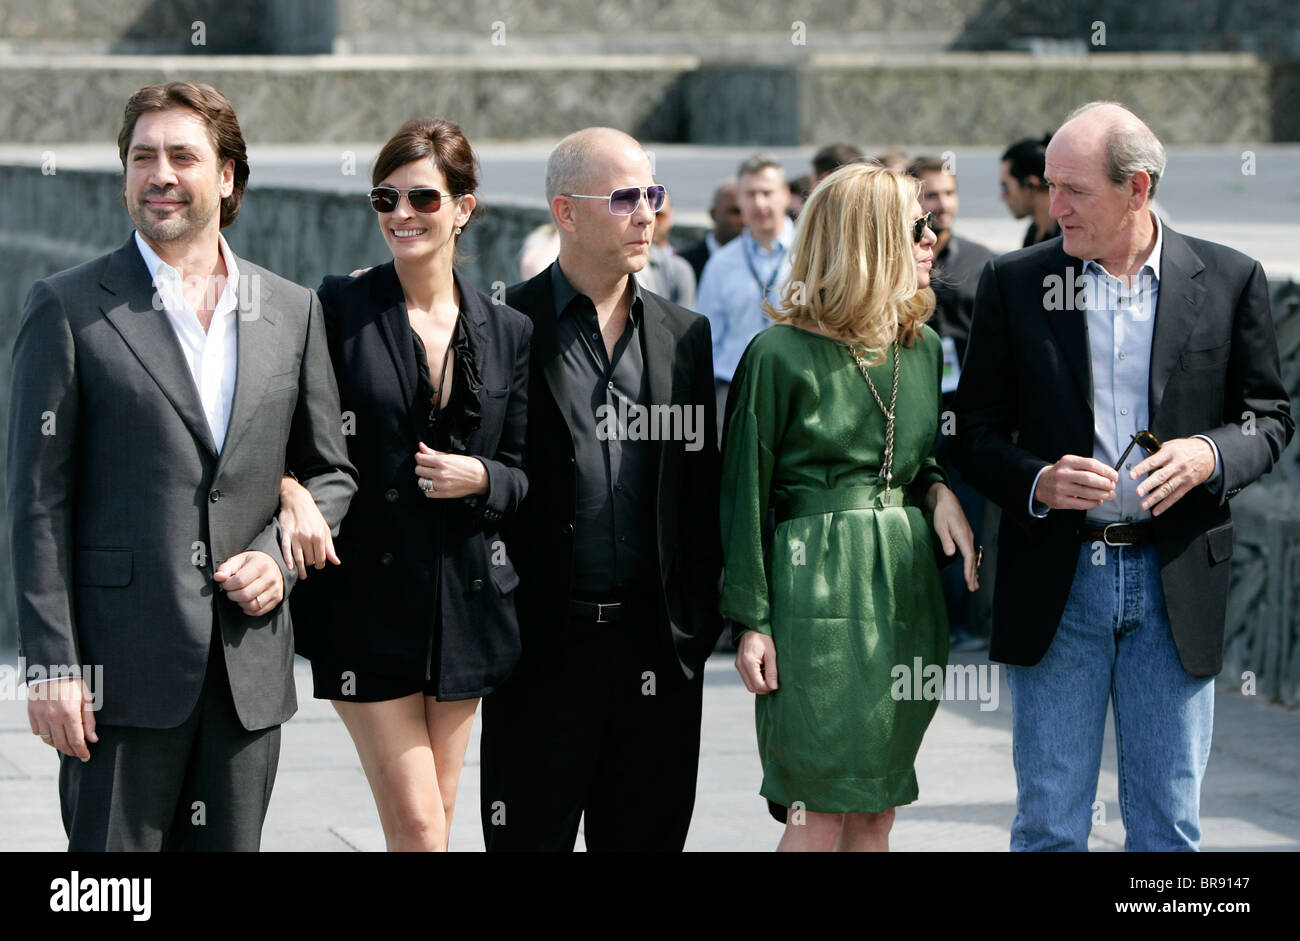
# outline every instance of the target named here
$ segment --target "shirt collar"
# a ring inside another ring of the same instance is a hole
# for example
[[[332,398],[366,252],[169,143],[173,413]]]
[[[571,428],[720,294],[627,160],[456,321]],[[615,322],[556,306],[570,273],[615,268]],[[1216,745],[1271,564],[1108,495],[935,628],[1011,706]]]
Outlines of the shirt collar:
[[[164,261],[143,238],[138,230],[134,233],[137,247],[146,265],[153,283],[158,289],[160,277],[174,287],[179,287],[180,275],[177,269]],[[226,284],[216,306],[221,310],[228,306],[224,303],[228,298],[234,300],[234,285],[239,284],[239,273],[235,257],[223,235],[218,233],[219,247],[226,269]],[[232,310],[237,305],[233,303],[229,305]]]
[[[1158,214],[1149,209],[1156,235],[1155,243],[1139,274],[1146,269],[1150,269],[1154,283],[1159,284],[1161,275],[1161,264],[1163,244],[1163,226]],[[1084,270],[1094,268],[1098,274],[1108,274],[1102,265],[1095,259],[1089,259],[1084,262]]]
[[[557,259],[551,266],[554,308],[557,320],[565,313],[576,298],[584,296],[568,280],[564,275]],[[634,275],[628,275],[633,292],[630,314],[634,326],[639,326],[642,312],[643,300],[640,287]]]

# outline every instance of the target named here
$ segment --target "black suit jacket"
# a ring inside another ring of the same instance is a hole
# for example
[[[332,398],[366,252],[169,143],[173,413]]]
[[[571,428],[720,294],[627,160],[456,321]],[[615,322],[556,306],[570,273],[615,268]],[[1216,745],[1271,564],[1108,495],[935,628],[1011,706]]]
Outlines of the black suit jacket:
[[[655,615],[687,678],[694,678],[722,631],[718,605],[718,581],[721,568],[721,535],[717,509],[720,467],[717,442],[711,337],[708,320],[642,288],[646,359],[651,403],[701,408],[703,417],[701,448],[690,452],[682,440],[660,442],[656,491],[656,547],[660,576]],[[575,461],[572,435],[556,396],[559,367],[551,268],[507,291],[506,302],[524,312],[533,322],[532,367],[529,384],[528,445],[531,483],[530,494],[507,530],[507,541],[521,575],[517,601],[526,661],[552,651],[565,626],[572,579],[575,506]]]
[[[999,257],[986,267],[978,288],[971,338],[956,400],[955,461],[964,477],[1002,508],[991,659],[1029,666],[1041,660],[1052,640],[1069,594],[1080,545],[1076,532],[1086,513],[1054,509],[1042,520],[1029,514],[1030,489],[1039,470],[1066,454],[1093,454],[1093,399],[1085,309],[1045,310],[1045,293],[1053,277],[1062,279],[1067,297],[1075,297],[1083,263],[1067,255],[1059,238]],[[1233,528],[1227,500],[1271,468],[1295,431],[1281,377],[1265,276],[1259,263],[1222,245],[1179,235],[1166,225],[1149,376],[1149,428],[1161,441],[1205,433],[1219,448],[1223,478],[1219,494],[1199,486],[1153,521],[1167,610],[1182,665],[1193,676],[1212,676],[1220,670]]]
[[[519,660],[519,638],[512,594],[519,580],[497,530],[519,507],[529,485],[524,470],[524,426],[527,410],[530,322],[517,311],[496,303],[457,276],[462,315],[479,354],[481,425],[466,440],[467,452],[484,462],[490,482],[487,497],[431,501],[417,487],[414,456],[423,434],[427,404],[416,404],[417,366],[401,285],[391,261],[356,278],[327,277],[319,288],[330,352],[338,382],[350,457],[360,474],[360,484],[335,544],[342,564],[311,572],[291,597],[300,653],[343,669],[368,670],[403,676],[425,675],[431,660],[436,663],[438,698],[450,700],[483,696],[506,678]],[[443,625],[437,651],[431,648],[435,582],[440,579],[437,596]],[[441,539],[430,539],[429,527],[441,529]]]
[[[707,241],[703,240],[677,254],[690,264],[695,273],[696,283],[698,284],[702,276],[703,269],[711,254]]]

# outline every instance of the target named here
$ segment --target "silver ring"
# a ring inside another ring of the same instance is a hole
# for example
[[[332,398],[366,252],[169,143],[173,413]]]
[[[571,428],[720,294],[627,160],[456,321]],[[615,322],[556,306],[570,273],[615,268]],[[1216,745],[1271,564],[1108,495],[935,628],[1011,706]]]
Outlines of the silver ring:
[[[432,480],[427,478],[421,478],[419,481],[419,486],[422,491],[426,493],[430,492],[435,488]]]
[[[52,741],[52,734],[47,732],[45,733],[39,733],[39,737],[47,743]]]
[[[261,607],[260,597],[260,593],[254,598],[254,609]]]

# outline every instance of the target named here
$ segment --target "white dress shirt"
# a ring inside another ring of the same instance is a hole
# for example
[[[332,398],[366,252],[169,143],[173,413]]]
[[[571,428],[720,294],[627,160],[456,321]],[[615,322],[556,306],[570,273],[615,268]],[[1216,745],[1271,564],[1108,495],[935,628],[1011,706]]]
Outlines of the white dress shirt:
[[[216,302],[210,326],[205,333],[196,312],[184,298],[180,273],[160,258],[137,231],[136,242],[152,278],[156,291],[155,306],[160,303],[176,335],[200,398],[216,450],[221,452],[229,422],[237,369],[237,349],[238,271],[234,256],[223,236],[219,236],[219,246],[227,271],[226,281]]]

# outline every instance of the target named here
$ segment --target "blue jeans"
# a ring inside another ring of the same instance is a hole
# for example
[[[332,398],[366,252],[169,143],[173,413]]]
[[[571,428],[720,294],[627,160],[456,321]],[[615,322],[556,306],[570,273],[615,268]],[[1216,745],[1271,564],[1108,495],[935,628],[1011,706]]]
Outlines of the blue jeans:
[[[1155,546],[1111,547],[1082,542],[1070,594],[1056,634],[1043,660],[1031,667],[1009,666],[1007,672],[1013,707],[1013,750],[1018,790],[1011,851],[1086,850],[1096,794],[1108,701],[1113,699],[1120,807],[1128,851],[1196,851],[1200,839],[1199,806],[1201,784],[1209,756],[1213,718],[1213,679],[1189,677],[1180,661],[1170,631]]]

